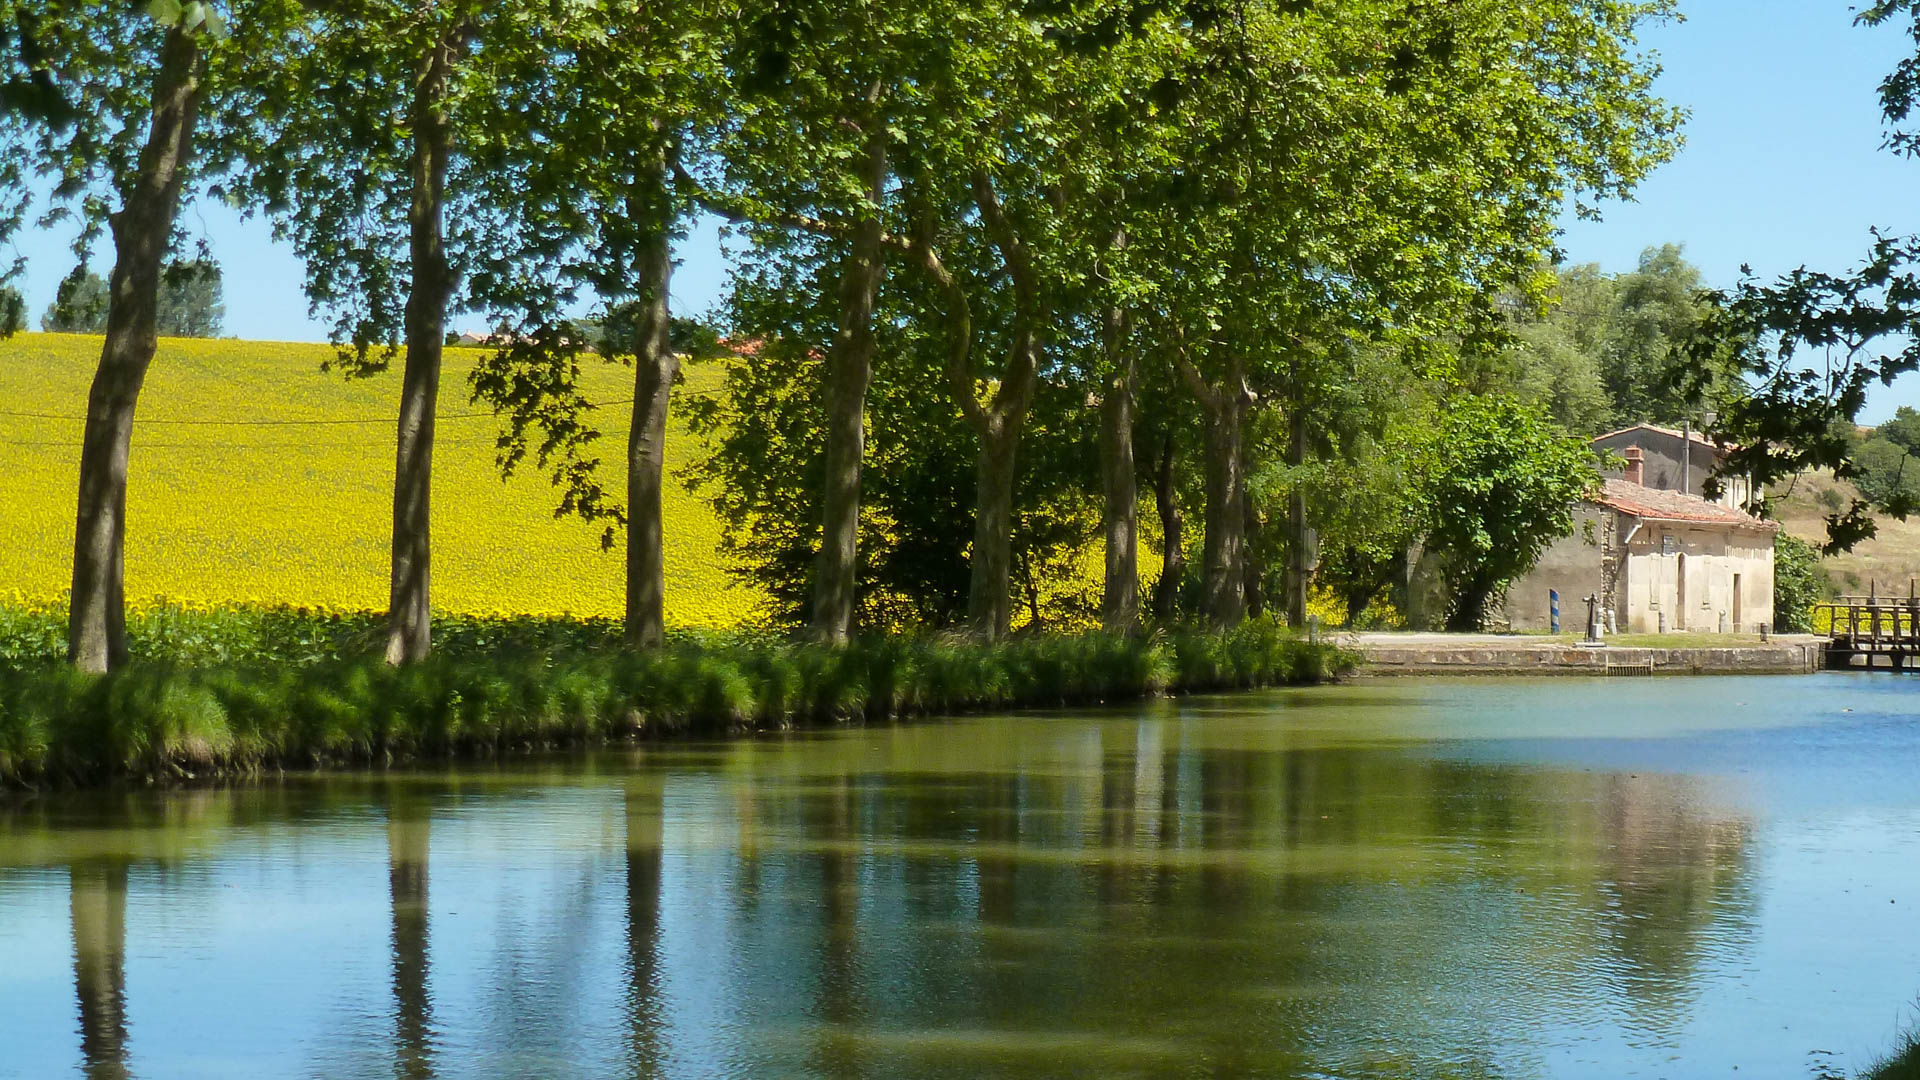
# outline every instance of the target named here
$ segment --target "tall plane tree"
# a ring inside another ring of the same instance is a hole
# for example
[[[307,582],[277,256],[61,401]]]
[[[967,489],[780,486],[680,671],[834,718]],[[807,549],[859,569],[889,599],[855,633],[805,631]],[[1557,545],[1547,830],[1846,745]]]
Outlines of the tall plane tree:
[[[522,164],[485,143],[500,95],[515,93],[529,54],[552,45],[551,25],[573,9],[457,0],[418,4],[394,0],[349,0],[310,8],[283,50],[247,51],[250,126],[244,194],[266,211],[307,262],[307,293],[314,307],[332,314],[338,365],[351,376],[383,372],[396,357],[404,362],[397,429],[386,659],[395,665],[421,660],[431,648],[431,487],[436,411],[448,314],[474,305],[469,283],[475,272],[512,279],[518,272],[499,237],[489,233],[500,186],[475,182],[479,174]]]
[[[1556,0],[1550,3],[1480,0],[1427,7],[1363,0],[1337,5],[1248,3],[1237,18],[1191,18],[1187,68],[1167,90],[1190,147],[1158,229],[1140,239],[1182,272],[1164,315],[1186,357],[1181,370],[1209,418],[1206,612],[1215,623],[1233,623],[1246,611],[1244,435],[1247,408],[1284,408],[1287,456],[1299,467],[1312,452],[1316,408],[1336,397],[1347,352],[1329,336],[1415,334],[1467,324],[1498,295],[1535,295],[1545,285],[1537,269],[1566,201],[1623,193],[1672,150],[1677,115],[1650,95],[1655,67],[1632,47],[1636,26],[1671,9],[1663,0]],[[1304,614],[1311,546],[1304,499],[1294,499],[1287,516],[1289,616]]]
[[[884,0],[826,3],[815,0],[778,0],[758,10],[725,54],[736,100],[718,145],[724,195],[705,202],[737,221],[751,224],[769,269],[831,289],[834,317],[830,335],[821,345],[824,442],[818,546],[813,573],[809,630],[816,639],[832,643],[847,641],[857,624],[862,475],[866,454],[866,410],[877,346],[874,320],[888,260],[900,253],[901,241],[888,235],[888,221],[896,215],[895,160],[904,131],[920,129],[925,106],[912,85],[952,26],[950,3],[903,5]]]
[[[82,257],[105,229],[113,246],[103,350],[89,394],[81,454],[68,640],[68,659],[83,671],[104,672],[128,660],[124,613],[124,547],[127,474],[135,409],[157,345],[156,320],[163,265],[172,251],[182,192],[197,170],[195,139],[208,89],[207,52],[223,37],[228,12],[202,0],[107,4],[54,0],[40,3],[0,3],[5,125],[11,129],[0,179],[17,224],[22,188],[32,173],[52,179],[53,220],[78,216]]]
[[[663,488],[668,406],[680,359],[669,336],[672,246],[689,207],[677,184],[681,146],[716,123],[716,30],[722,5],[709,2],[650,8],[580,9],[539,28],[540,48],[519,50],[523,62],[502,83],[511,90],[488,98],[475,183],[485,190],[493,248],[470,287],[474,302],[505,330],[503,345],[474,371],[474,394],[507,414],[511,426],[501,440],[501,464],[509,471],[538,444],[537,458],[563,492],[560,512],[627,524],[625,638],[637,647],[656,647],[665,641]],[[605,343],[621,344],[614,357],[634,367],[634,393],[627,448],[625,504],[604,492],[591,447],[599,435],[577,386],[588,335],[568,313],[583,303],[596,303]]]
[[[906,186],[913,260],[944,296],[949,348],[944,370],[950,393],[977,436],[977,455],[968,621],[972,633],[992,641],[1009,633],[1012,612],[1011,585],[1019,447],[1043,380],[1072,385],[1102,405],[1103,530],[1109,546],[1102,604],[1103,624],[1129,631],[1138,617],[1131,432],[1131,306],[1143,284],[1126,272],[1127,193],[1142,166],[1156,166],[1149,91],[1160,75],[1156,45],[1166,45],[1171,26],[1156,4],[1106,3],[1068,12],[1014,3],[976,6],[947,46],[951,55],[919,88],[937,104],[917,142]]]

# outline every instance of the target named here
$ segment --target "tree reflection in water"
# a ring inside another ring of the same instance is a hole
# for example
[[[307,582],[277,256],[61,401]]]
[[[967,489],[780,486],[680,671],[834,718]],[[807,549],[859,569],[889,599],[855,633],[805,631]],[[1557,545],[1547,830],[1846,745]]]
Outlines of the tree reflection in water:
[[[809,903],[735,905],[737,963],[760,971],[817,972],[813,1046],[801,1071],[820,1076],[911,1076],[922,1066],[1037,1075],[1133,1064],[1258,1073],[1328,1066],[1494,1077],[1520,1030],[1607,1020],[1660,1037],[1684,1025],[1705,952],[1753,907],[1745,867],[1751,827],[1688,775],[1645,777],[1488,764],[1357,748],[1207,745],[1186,724],[1149,721],[1105,724],[1084,739],[1016,738],[977,750],[974,770],[949,768],[951,733],[898,729],[881,741],[798,742],[776,772],[734,771],[734,781],[752,792],[760,861],[787,883],[818,882]],[[971,938],[971,962],[933,939],[899,942],[929,923]],[[813,936],[775,924],[813,911]],[[811,939],[814,957],[791,951]]]
[[[391,915],[391,980],[394,1009],[395,1075],[402,1080],[429,1080],[434,1074],[433,1021],[429,979],[429,846],[431,805],[428,799],[401,782],[387,788],[389,876]]]
[[[302,1055],[319,1047],[332,1076],[769,1074],[838,1077],[1091,1075],[1109,1073],[1526,1075],[1554,1069],[1540,1053],[1612,1040],[1600,1059],[1639,1063],[1651,1047],[1697,1041],[1703,987],[1746,964],[1759,929],[1753,851],[1763,841],[1740,801],[1705,775],[1642,773],[1418,746],[1298,738],[1270,719],[1201,700],[1091,716],[1021,717],[612,753],[541,771],[490,775],[471,765],[428,776],[319,780],[284,794],[213,791],[150,796],[103,825],[98,798],[72,802],[87,813],[0,821],[7,850],[69,877],[79,1044],[90,1077],[172,1072],[194,1052],[139,996],[184,977],[207,995],[226,973],[177,958],[193,933],[234,931],[220,962],[250,955],[248,904],[279,920],[267,882],[325,910],[336,893],[358,905],[351,925],[278,955],[334,973],[323,1001],[304,999],[297,966],[253,984],[289,996],[229,1003]],[[134,909],[153,914],[164,964],[126,989],[129,866]],[[431,850],[442,915],[429,919]]]
[[[69,873],[75,983],[77,992],[83,1068],[90,1080],[118,1080],[127,1076],[127,1037],[125,969],[126,914],[128,893],[128,866],[124,859],[104,857],[71,864]]]
[[[645,777],[628,782],[624,793],[625,829],[626,912],[629,973],[627,1004],[631,1027],[631,1063],[634,1077],[658,1076],[662,1068],[661,935],[664,812],[663,789],[657,777]]]

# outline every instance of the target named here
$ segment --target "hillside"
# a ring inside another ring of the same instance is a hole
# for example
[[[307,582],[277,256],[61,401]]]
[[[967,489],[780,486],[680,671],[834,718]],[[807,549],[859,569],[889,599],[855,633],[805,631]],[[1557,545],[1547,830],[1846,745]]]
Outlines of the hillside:
[[[353,382],[319,370],[330,349],[325,345],[163,339],[141,399],[128,483],[127,588],[131,603],[163,597],[192,602],[250,601],[381,609],[386,605],[394,424],[400,381],[398,371]],[[623,609],[622,554],[600,550],[598,528],[552,517],[555,494],[536,469],[502,483],[493,460],[498,421],[468,401],[467,376],[482,351],[449,348],[442,385],[434,496],[434,600],[444,611],[618,615]],[[41,602],[63,596],[69,581],[78,455],[87,393],[102,342],[98,336],[28,333],[0,343],[0,436],[7,467],[0,470],[0,595]],[[666,505],[668,619],[678,625],[732,625],[751,613],[758,596],[731,583],[715,558],[720,521],[670,473]],[[623,491],[628,407],[616,404],[600,413],[607,483]],[[631,370],[617,364],[589,364],[587,395],[598,402],[632,398]],[[687,463],[698,448],[693,436],[677,424],[667,447],[670,472]],[[719,368],[691,365],[676,396],[707,391],[719,381]]]
[[[1878,535],[1857,545],[1853,551],[1823,559],[1821,564],[1839,593],[1865,593],[1875,584],[1881,594],[1905,594],[1911,581],[1920,577],[1920,516],[1904,521],[1882,516],[1877,519]],[[1826,540],[1825,518],[1835,497],[1822,494],[1833,490],[1842,506],[1858,495],[1853,485],[1822,472],[1803,474],[1788,484],[1775,489],[1775,514],[1787,532],[1818,546]]]

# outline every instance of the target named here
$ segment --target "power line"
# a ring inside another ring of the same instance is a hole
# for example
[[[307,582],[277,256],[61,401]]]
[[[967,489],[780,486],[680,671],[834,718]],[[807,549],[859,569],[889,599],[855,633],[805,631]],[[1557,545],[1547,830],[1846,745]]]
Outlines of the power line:
[[[135,426],[159,425],[182,426],[273,426],[279,427],[363,425],[390,425],[396,423],[396,417],[391,415],[377,418],[263,419],[140,419]],[[0,409],[0,416],[81,422],[87,418],[83,415]],[[436,413],[435,421],[494,417],[502,414],[490,412]],[[715,396],[721,392],[720,387],[706,390],[687,390],[674,395],[681,398]],[[634,399],[630,397],[586,404],[589,409],[633,403]]]
[[[367,442],[288,442],[266,443],[196,442],[151,442],[139,441],[135,443],[135,449],[180,449],[248,451],[253,450],[302,450],[336,448],[377,448],[379,444]],[[82,448],[85,443],[78,441],[50,440],[0,440],[0,445],[26,447]],[[490,436],[476,438],[436,439],[436,445],[454,445],[493,444],[497,441]]]
[[[147,450],[308,450],[370,445],[363,442],[145,442],[139,444]],[[139,421],[137,427],[148,425],[174,425],[178,427],[335,427],[339,425],[393,425],[394,417],[375,419],[316,419],[312,421],[291,421],[287,419],[254,419],[250,421],[169,421],[162,419]],[[87,418],[65,413],[35,413],[18,409],[0,409],[0,417],[25,417],[42,421],[68,421],[81,424]],[[80,448],[85,444],[66,440],[37,440],[33,438],[3,438],[0,446],[62,446],[66,448]],[[433,441],[442,446],[461,446],[478,442],[496,442],[492,435],[475,438],[439,438]],[[439,413],[433,421],[455,421],[495,416],[500,413]],[[682,390],[677,398],[713,398],[725,390],[719,386],[705,390]],[[634,398],[615,398],[609,402],[594,402],[587,407],[634,404]]]
[[[271,419],[144,419],[136,421],[136,426],[155,425],[200,426],[319,426],[392,424],[396,422],[395,415],[377,418]],[[29,418],[82,422],[87,418],[83,415],[74,415],[11,410],[0,410],[0,415]],[[436,413],[435,421],[444,420],[492,417],[498,415],[492,412]],[[629,398],[595,403],[591,407],[596,407],[631,403],[634,399]]]

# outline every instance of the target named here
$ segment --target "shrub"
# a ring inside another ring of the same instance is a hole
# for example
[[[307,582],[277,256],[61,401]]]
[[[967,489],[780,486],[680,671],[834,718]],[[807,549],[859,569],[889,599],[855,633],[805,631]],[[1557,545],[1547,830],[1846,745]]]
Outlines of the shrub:
[[[1821,600],[1824,590],[1818,554],[1811,544],[1783,532],[1776,533],[1773,608],[1775,626],[1780,632],[1800,633],[1813,632],[1813,607]]]
[[[617,625],[606,621],[460,617],[439,637],[442,647],[425,662],[395,670],[373,653],[380,640],[371,618],[283,608],[204,612],[176,608],[146,624],[144,645],[178,650],[102,677],[85,676],[48,657],[0,664],[0,782],[170,776],[210,768],[237,773],[264,766],[365,762],[497,752],[515,747],[689,731],[715,733],[959,711],[1132,699],[1169,690],[1205,690],[1319,680],[1350,662],[1330,647],[1309,643],[1269,621],[1254,621],[1232,631],[1183,630],[1150,637],[1034,635],[990,646],[944,637],[883,636],[836,649],[733,634],[678,634],[665,649],[639,653],[621,646]],[[31,653],[40,632],[34,619],[0,619],[0,629],[31,627],[4,640]]]

